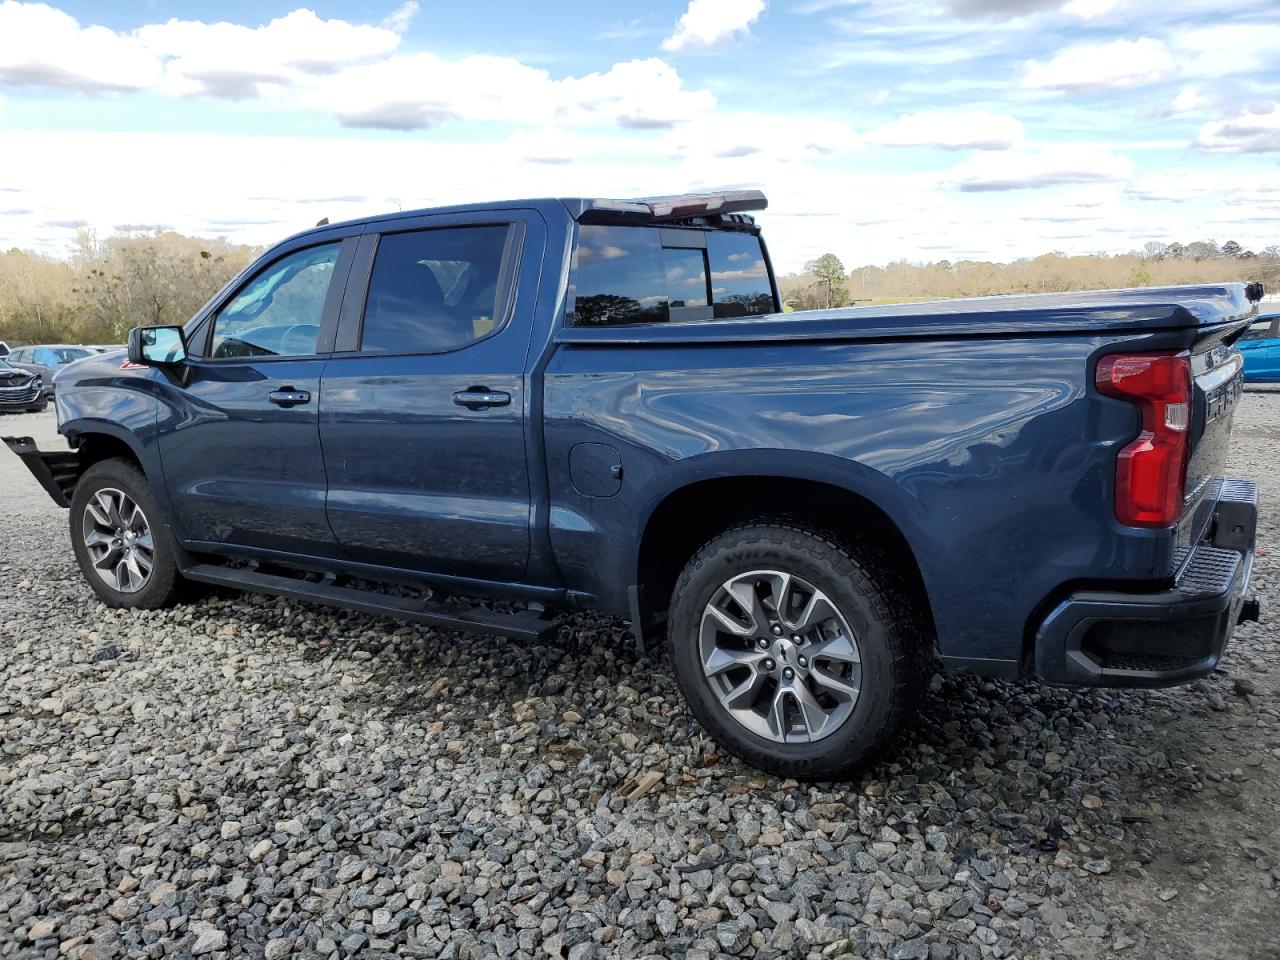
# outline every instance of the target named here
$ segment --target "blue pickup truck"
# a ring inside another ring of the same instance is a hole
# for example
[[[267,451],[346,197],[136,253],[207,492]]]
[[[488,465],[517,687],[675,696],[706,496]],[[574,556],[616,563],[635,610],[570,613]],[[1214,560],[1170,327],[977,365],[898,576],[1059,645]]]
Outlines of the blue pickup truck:
[[[109,606],[155,608],[179,601],[193,585],[216,584],[523,639],[543,637],[564,611],[593,607],[629,620],[639,645],[665,638],[680,686],[697,721],[729,750],[764,769],[807,778],[841,778],[884,748],[911,713],[935,664],[994,677],[1038,677],[1051,684],[1149,686],[1183,683],[1212,670],[1237,622],[1259,615],[1248,593],[1257,512],[1254,484],[1222,476],[1242,376],[1236,340],[1250,324],[1261,289],[1242,284],[985,299],[784,314],[754,211],[766,206],[758,192],[637,200],[555,199],[453,207],[322,226],[276,245],[184,326],[134,329],[127,352],[81,361],[59,375],[55,406],[70,450],[40,453],[27,438],[6,441],[69,514],[73,546],[86,580]]]

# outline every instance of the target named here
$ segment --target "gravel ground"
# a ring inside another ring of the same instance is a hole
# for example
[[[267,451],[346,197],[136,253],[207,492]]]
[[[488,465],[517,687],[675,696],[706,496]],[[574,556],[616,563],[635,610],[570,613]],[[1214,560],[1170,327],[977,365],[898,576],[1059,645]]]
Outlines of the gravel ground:
[[[222,598],[159,613],[113,612],[98,603],[74,567],[62,512],[34,503],[17,459],[0,455],[0,652],[0,956],[153,956],[689,957],[1058,958],[1274,958],[1279,955],[1280,836],[1276,792],[1280,769],[1280,666],[1269,623],[1242,627],[1222,669],[1201,684],[1164,691],[1066,691],[968,678],[935,677],[923,720],[894,756],[851,784],[804,785],[765,776],[721,755],[685,713],[666,662],[634,659],[620,622],[576,615],[554,642],[529,646],[257,597]],[[1280,394],[1248,393],[1237,417],[1233,472],[1261,480],[1268,503],[1280,501]],[[1280,617],[1276,513],[1264,514],[1255,586]],[[51,415],[0,419],[0,432],[50,434]]]

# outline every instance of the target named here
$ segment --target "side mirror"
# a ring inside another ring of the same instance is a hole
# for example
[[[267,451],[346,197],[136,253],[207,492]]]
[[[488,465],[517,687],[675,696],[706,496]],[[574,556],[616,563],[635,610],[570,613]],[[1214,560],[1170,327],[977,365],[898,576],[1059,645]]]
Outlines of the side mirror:
[[[186,358],[185,343],[181,327],[177,326],[136,327],[130,331],[128,341],[128,358],[131,363],[146,365],[161,365],[182,363]]]

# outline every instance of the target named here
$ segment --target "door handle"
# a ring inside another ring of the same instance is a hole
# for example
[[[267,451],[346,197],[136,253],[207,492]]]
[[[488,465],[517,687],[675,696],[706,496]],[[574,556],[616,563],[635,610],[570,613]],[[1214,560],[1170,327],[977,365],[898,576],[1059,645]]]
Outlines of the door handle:
[[[509,393],[501,391],[491,391],[483,387],[473,387],[466,390],[455,392],[452,397],[455,404],[476,410],[484,409],[489,407],[510,405],[511,397]]]
[[[308,403],[312,397],[309,392],[302,390],[297,390],[291,387],[286,387],[269,393],[268,398],[271,402],[282,407],[289,407]]]

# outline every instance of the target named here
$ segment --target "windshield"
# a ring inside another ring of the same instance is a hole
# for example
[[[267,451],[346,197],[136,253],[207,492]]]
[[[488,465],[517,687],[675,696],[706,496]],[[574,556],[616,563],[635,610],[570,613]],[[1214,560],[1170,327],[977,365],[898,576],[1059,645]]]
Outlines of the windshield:
[[[51,348],[53,353],[57,356],[57,364],[60,365],[64,364],[93,355],[93,351],[85,348],[61,347],[56,348]]]

